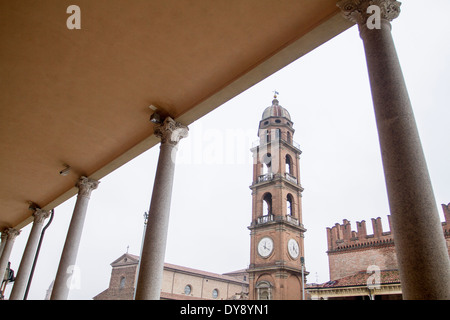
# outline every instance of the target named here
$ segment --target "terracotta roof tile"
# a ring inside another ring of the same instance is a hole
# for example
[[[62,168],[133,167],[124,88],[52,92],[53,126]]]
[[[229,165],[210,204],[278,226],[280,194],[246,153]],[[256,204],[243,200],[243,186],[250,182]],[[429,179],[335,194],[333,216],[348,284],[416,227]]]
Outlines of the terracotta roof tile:
[[[334,288],[338,287],[361,286],[366,286],[368,278],[375,274],[372,272],[361,271],[357,273],[340,279],[332,280],[322,284],[318,284],[309,286],[309,288]],[[385,284],[400,283],[399,272],[398,270],[380,270],[380,285]]]

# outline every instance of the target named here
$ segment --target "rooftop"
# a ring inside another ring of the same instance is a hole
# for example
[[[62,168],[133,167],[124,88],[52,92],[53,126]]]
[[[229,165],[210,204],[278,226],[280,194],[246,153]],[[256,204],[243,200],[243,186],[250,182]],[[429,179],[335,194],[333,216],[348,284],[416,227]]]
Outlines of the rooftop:
[[[278,99],[274,98],[271,106],[267,107],[264,111],[262,116],[262,120],[272,117],[282,117],[291,120],[290,114],[289,113],[285,108],[280,105]]]
[[[331,288],[345,287],[358,286],[367,286],[369,278],[374,276],[374,272],[361,271],[357,273],[340,279],[329,281],[325,283],[321,284],[312,284],[308,286],[308,289]],[[381,270],[379,274],[380,278],[380,285],[385,284],[400,284],[399,271],[397,270]]]
[[[168,263],[164,263],[164,270],[169,271],[173,271],[200,276],[208,278],[217,279],[225,281],[236,282],[244,284],[248,284],[248,281],[242,281],[230,275],[240,273],[245,272],[245,269],[234,271],[224,274],[220,274],[201,270],[173,264]],[[125,253],[111,263],[111,267],[119,267],[129,265],[137,265],[139,262],[139,256],[128,253]]]

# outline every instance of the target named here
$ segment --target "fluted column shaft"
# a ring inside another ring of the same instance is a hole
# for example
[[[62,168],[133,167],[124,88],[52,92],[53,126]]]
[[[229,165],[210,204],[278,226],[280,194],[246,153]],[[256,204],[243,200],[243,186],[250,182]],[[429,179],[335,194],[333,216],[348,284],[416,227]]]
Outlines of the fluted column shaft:
[[[82,176],[76,185],[79,190],[74,210],[65,242],[60,261],[55,280],[51,297],[51,300],[66,300],[68,296],[70,288],[70,282],[76,261],[79,246],[89,201],[91,192],[98,187],[99,182]]]
[[[33,215],[34,219],[32,227],[29,236],[23,255],[10,297],[9,300],[23,300],[27,284],[29,279],[32,266],[36,252],[38,243],[45,219],[50,215],[50,212],[45,210],[40,209],[36,209]]]
[[[141,257],[138,282],[137,283],[135,300],[159,300],[161,291],[167,237],[169,221],[171,199],[173,183],[177,145],[180,139],[186,137],[188,132],[188,128],[167,117],[163,124],[156,128],[155,134],[161,138],[160,153],[155,178],[147,225]]]
[[[450,262],[434,195],[411,104],[392,37],[390,21],[400,14],[400,2],[393,0],[344,0],[337,2],[345,16],[358,24],[365,51],[384,171],[397,256],[404,299],[450,299]],[[375,23],[378,17],[379,23]]]

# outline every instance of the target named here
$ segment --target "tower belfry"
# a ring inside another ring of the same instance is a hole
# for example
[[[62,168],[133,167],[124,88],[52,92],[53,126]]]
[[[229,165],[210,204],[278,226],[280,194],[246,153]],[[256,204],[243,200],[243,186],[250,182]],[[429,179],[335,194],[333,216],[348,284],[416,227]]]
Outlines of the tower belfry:
[[[301,151],[299,145],[293,141],[294,129],[289,112],[279,104],[276,93],[271,105],[264,110],[259,126],[258,133],[259,140],[254,145],[251,150],[253,154],[253,181],[250,187],[252,191],[252,221],[249,227],[251,231],[251,242],[249,274],[249,298],[257,300],[268,299],[284,300],[291,299],[301,299],[304,283],[302,279],[302,263],[304,255],[304,235],[305,229],[302,222],[302,211],[301,198],[303,189],[300,183],[300,171],[299,163]]]

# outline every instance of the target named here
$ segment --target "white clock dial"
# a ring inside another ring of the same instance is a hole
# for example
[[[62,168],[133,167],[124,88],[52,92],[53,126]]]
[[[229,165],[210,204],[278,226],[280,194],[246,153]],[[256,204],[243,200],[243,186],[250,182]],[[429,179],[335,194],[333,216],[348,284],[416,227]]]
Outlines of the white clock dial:
[[[292,239],[291,238],[288,242],[288,251],[290,255],[293,259],[296,259],[299,255],[299,246],[296,240]]]
[[[272,253],[273,249],[273,241],[272,239],[268,237],[265,237],[261,239],[258,244],[258,252],[261,256],[265,258],[269,256]]]

